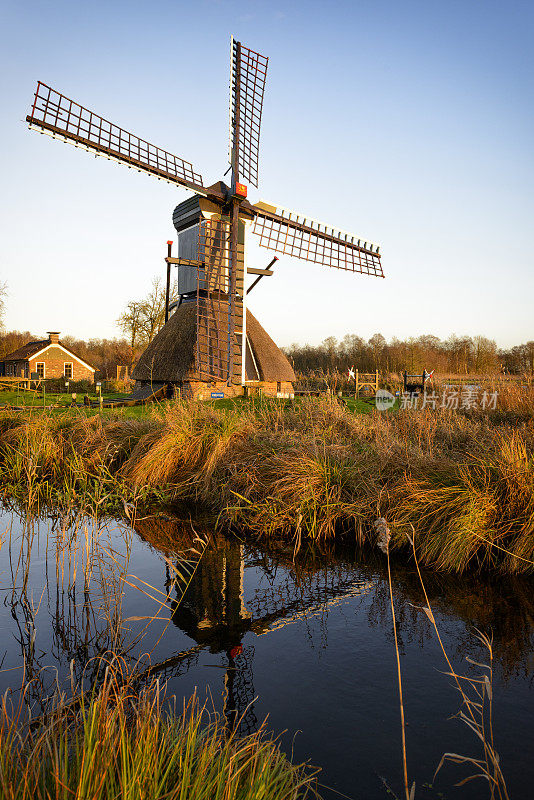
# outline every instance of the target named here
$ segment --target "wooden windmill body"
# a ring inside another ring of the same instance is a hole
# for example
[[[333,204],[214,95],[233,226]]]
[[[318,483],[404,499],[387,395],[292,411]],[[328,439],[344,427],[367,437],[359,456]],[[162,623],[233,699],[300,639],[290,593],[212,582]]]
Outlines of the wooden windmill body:
[[[230,187],[221,181],[205,188],[201,175],[188,162],[154,146],[88,110],[39,81],[30,114],[26,118],[30,127],[81,147],[192,191],[194,196],[178,205],[172,217],[178,236],[178,257],[167,256],[168,297],[170,265],[178,266],[179,305],[164,326],[142,356],[132,375],[142,384],[177,384],[198,395],[211,387],[232,395],[241,394],[248,385],[262,387],[267,393],[287,394],[292,391],[293,372],[285,357],[247,309],[246,273],[256,275],[255,283],[273,271],[254,268],[246,263],[246,229],[259,238],[259,245],[277,252],[335,268],[383,277],[379,247],[280,207],[261,202],[252,205],[247,199],[247,183],[257,187],[261,117],[268,59],[231,39],[230,122]]]

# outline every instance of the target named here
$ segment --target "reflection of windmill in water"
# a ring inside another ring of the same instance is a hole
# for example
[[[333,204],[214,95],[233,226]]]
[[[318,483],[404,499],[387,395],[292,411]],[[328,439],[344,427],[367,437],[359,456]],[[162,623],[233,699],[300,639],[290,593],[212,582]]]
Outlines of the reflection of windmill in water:
[[[248,202],[246,181],[258,187],[260,129],[268,59],[232,39],[230,93],[230,187],[221,181],[205,187],[202,176],[188,162],[146,142],[39,82],[27,121],[30,127],[176,185],[192,192],[194,196],[176,206],[172,219],[178,235],[178,258],[167,257],[166,324],[143,353],[132,376],[144,387],[173,385],[197,396],[210,387],[232,395],[243,394],[247,388],[271,394],[291,394],[294,373],[289,362],[247,308],[247,295],[262,277],[271,275],[275,257],[264,270],[246,263],[246,232],[249,227],[262,247],[305,261],[351,272],[383,277],[379,248],[368,242],[275,205]],[[169,320],[170,264],[178,265],[179,305]],[[257,276],[252,286],[245,288],[246,274]]]
[[[354,569],[338,566],[312,573],[299,585],[288,576],[281,580],[265,568],[266,584],[257,587],[246,602],[244,589],[245,559],[244,547],[236,540],[222,537],[206,549],[184,594],[178,584],[176,590],[181,602],[175,602],[172,615],[173,622],[199,645],[215,653],[225,653],[227,660],[225,675],[224,709],[228,722],[233,727],[237,722],[241,733],[255,729],[253,668],[254,646],[242,643],[246,634],[265,635],[286,625],[324,615],[328,609],[346,599],[361,596],[372,586],[371,582],[354,577]],[[154,538],[143,523],[136,523],[136,530],[149,541]],[[167,591],[171,585],[173,576],[167,571]]]
[[[172,618],[174,623],[199,644],[208,647],[212,653],[225,652],[228,662],[225,674],[224,712],[231,728],[238,724],[240,733],[252,732],[256,727],[257,722],[253,707],[254,695],[252,664],[254,650],[253,646],[243,646],[242,639],[250,629],[251,617],[244,604],[243,589],[244,562],[242,545],[222,539],[217,546],[206,548],[184,595],[179,584],[176,591],[181,602],[173,604]],[[172,579],[168,569],[166,580],[168,592]]]

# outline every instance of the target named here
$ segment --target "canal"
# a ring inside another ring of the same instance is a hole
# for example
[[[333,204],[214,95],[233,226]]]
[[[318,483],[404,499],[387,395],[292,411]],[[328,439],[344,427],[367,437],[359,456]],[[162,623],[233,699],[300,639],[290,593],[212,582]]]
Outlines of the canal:
[[[305,546],[295,555],[292,544],[269,546],[216,535],[198,523],[178,521],[164,515],[137,518],[131,526],[123,521],[47,515],[29,519],[5,508],[0,515],[0,690],[16,698],[25,676],[34,715],[58,686],[68,694],[72,683],[91,682],[99,656],[111,651],[124,653],[126,659],[167,682],[167,694],[182,699],[195,691],[244,733],[255,730],[267,716],[267,728],[281,737],[284,748],[295,760],[319,766],[323,797],[387,798],[386,783],[400,796],[402,789],[401,738],[395,649],[385,556],[379,551],[362,553],[348,541],[322,552]],[[487,662],[488,654],[477,639],[476,628],[493,636],[493,729],[511,799],[534,796],[533,632],[534,582],[529,579],[442,576],[424,572],[423,579],[443,642],[456,671],[477,678],[482,670],[471,661]],[[473,772],[459,765],[446,765],[433,781],[434,771],[446,750],[478,758],[482,750],[474,734],[454,716],[462,705],[429,619],[422,609],[424,597],[416,569],[392,559],[393,591],[402,667],[409,776],[417,783],[416,798],[487,798],[488,787],[481,779],[457,788],[453,785]]]

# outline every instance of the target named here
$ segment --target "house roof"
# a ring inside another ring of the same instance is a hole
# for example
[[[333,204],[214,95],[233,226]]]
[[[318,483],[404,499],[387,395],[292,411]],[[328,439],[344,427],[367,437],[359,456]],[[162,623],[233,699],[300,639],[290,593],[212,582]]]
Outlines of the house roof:
[[[187,302],[180,305],[141,356],[132,373],[134,379],[142,381],[165,382],[175,382],[187,379],[195,379],[196,313],[196,302]],[[247,308],[246,315],[246,323],[247,335],[259,373],[259,380],[273,382],[283,381],[294,382],[295,376],[292,367],[285,356]],[[257,380],[258,374],[246,375],[247,380]]]
[[[43,340],[38,340],[29,342],[11,353],[6,355],[2,360],[5,362],[12,361],[22,361],[29,360],[34,356],[49,347],[58,346],[78,360],[92,369],[94,369],[90,364],[79,356],[70,348],[65,345],[61,342],[52,342],[48,339]]]
[[[6,356],[5,355],[3,361],[20,360],[27,360],[51,343],[46,338],[45,340],[33,341],[29,342]]]

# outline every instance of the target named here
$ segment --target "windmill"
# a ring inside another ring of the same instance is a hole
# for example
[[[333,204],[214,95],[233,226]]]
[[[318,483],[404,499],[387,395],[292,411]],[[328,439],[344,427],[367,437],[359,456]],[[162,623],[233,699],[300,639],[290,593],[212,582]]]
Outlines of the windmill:
[[[173,218],[178,234],[178,257],[167,256],[167,265],[177,264],[179,290],[185,299],[195,303],[195,324],[194,369],[199,380],[237,386],[244,385],[247,354],[247,335],[245,273],[256,275],[256,282],[272,273],[274,258],[266,269],[255,269],[245,264],[245,234],[248,227],[264,248],[300,259],[351,272],[383,277],[379,248],[373,244],[280,207],[262,201],[252,204],[247,199],[247,184],[258,186],[260,132],[268,59],[231,38],[229,169],[231,173],[230,187],[221,181],[206,187],[201,176],[190,163],[137,137],[85,108],[44,83],[38,82],[30,114],[26,117],[29,127],[80,147],[96,155],[112,159],[191,191],[194,195],[176,208]],[[170,272],[167,268],[167,308]]]

